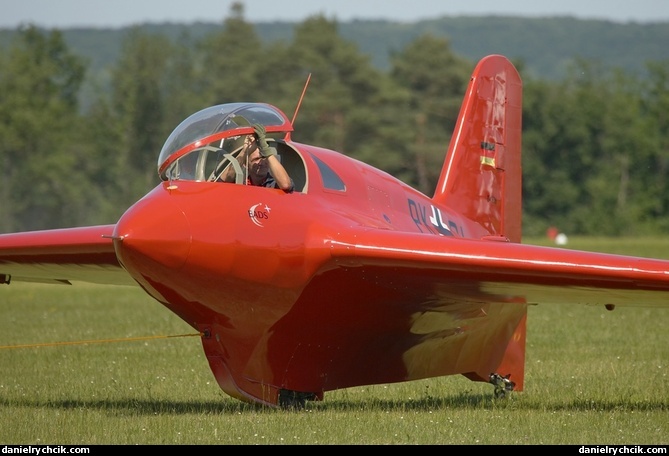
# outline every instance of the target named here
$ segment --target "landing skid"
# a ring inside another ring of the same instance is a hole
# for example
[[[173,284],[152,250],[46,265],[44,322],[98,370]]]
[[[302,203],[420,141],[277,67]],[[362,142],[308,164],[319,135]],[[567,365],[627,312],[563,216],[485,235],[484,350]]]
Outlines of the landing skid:
[[[509,380],[510,374],[506,375],[504,377],[496,373],[492,373],[489,377],[489,381],[494,387],[494,394],[495,398],[505,398],[515,387],[515,382]]]
[[[312,401],[317,400],[317,396],[315,393],[301,392],[283,389],[279,390],[279,407],[286,409],[304,409],[307,401]]]

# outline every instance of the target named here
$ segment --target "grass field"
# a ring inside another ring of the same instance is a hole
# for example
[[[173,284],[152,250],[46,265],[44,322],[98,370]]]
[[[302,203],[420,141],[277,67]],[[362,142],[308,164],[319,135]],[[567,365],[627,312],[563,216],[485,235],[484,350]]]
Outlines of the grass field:
[[[88,285],[54,286],[15,283],[0,289],[0,444],[486,444],[669,444],[669,309],[617,309],[612,312],[590,306],[537,306],[529,308],[525,389],[504,400],[494,400],[491,384],[475,383],[457,376],[407,383],[354,388],[326,393],[323,402],[311,403],[302,411],[268,409],[243,403],[224,395],[213,378],[194,330],[138,289]],[[669,239],[634,240],[570,239],[569,247],[669,258]],[[71,345],[47,345],[52,342],[105,340],[109,342]],[[184,336],[140,340],[142,336]],[[6,346],[42,344],[34,347],[10,348]]]

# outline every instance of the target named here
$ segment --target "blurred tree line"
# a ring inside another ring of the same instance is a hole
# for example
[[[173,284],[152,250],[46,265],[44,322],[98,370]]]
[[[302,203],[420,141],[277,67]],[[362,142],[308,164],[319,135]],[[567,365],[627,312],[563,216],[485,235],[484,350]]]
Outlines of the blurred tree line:
[[[277,105],[291,118],[309,73],[312,78],[295,123],[294,141],[329,147],[378,167],[432,196],[470,75],[476,63],[454,53],[448,40],[425,33],[391,56],[389,71],[376,70],[368,56],[339,34],[337,22],[321,17],[312,17],[297,25],[292,41],[263,44],[252,24],[245,20],[243,5],[236,3],[218,31],[196,39],[185,34],[177,40],[136,28],[126,37],[108,89],[101,88],[95,101],[83,109],[78,98],[86,74],[87,62],[69,50],[59,30],[44,32],[32,26],[22,27],[6,53],[0,55],[0,161],[5,175],[0,191],[0,232],[114,223],[128,207],[158,183],[157,158],[166,136],[187,116],[209,105],[241,101],[259,101]],[[618,70],[611,71],[593,60],[578,62],[563,81],[552,82],[524,77],[523,138],[523,234],[539,236],[552,224],[568,234],[635,235],[669,232],[669,61],[649,62],[645,78]],[[515,62],[523,77],[523,62]]]

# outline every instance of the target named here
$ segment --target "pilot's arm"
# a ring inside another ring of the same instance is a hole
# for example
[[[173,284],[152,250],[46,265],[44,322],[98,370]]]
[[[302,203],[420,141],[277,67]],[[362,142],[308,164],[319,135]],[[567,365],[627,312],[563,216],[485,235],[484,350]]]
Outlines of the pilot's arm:
[[[257,143],[261,156],[267,159],[268,164],[271,174],[274,178],[278,187],[285,191],[291,191],[293,187],[293,183],[289,175],[277,157],[277,152],[275,148],[269,146],[266,139],[264,126],[257,124],[254,126],[254,130],[258,139]]]
[[[289,175],[279,160],[276,154],[272,155],[269,155],[265,158],[267,159],[270,171],[276,182],[278,188],[280,188],[285,191],[289,191],[293,187],[293,183]]]

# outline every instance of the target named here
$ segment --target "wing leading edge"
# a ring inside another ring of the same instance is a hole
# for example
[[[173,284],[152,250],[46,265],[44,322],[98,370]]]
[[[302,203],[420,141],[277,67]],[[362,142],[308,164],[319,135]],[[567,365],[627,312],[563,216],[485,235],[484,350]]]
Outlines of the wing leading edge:
[[[8,283],[12,281],[18,281],[63,284],[70,284],[75,281],[115,285],[138,285],[120,264],[116,256],[112,238],[115,225],[95,226],[6,234],[0,235],[0,283]]]

